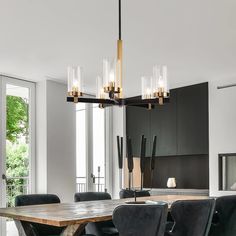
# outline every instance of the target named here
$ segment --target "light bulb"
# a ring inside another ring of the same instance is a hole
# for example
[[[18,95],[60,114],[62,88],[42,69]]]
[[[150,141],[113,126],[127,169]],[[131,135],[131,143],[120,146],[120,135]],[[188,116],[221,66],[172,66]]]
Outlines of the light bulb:
[[[164,82],[162,78],[161,76],[158,82],[158,87],[160,88],[164,88]]]
[[[114,70],[111,70],[110,72],[109,81],[114,83],[115,81],[115,75]]]

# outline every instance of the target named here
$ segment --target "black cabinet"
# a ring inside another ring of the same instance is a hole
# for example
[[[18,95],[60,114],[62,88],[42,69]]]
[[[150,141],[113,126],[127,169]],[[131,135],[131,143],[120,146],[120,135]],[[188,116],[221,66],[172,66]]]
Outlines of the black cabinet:
[[[204,83],[186,87],[179,88],[177,94],[177,151],[178,155],[187,155],[204,154],[208,154],[209,150],[208,145],[209,140],[208,133],[208,83]]]
[[[132,141],[132,146],[133,154],[136,158],[140,156],[141,142],[141,136],[144,135],[147,139],[147,144],[146,149],[147,147],[146,154],[148,156],[150,156],[150,111],[145,108],[139,107],[127,107],[126,112],[126,132],[127,136],[131,137]]]
[[[190,155],[209,154],[208,113],[208,83],[199,84],[171,90],[170,103],[159,106],[152,110],[148,110],[140,107],[127,107],[126,112],[126,125],[127,135],[131,137],[134,156],[139,157],[140,153],[141,135],[144,134],[147,139],[147,150],[146,155],[151,156],[152,140],[155,134],[157,137],[157,143],[156,156],[163,156]]]
[[[156,155],[159,156],[164,156],[177,155],[177,132],[176,111],[177,99],[176,101],[177,95],[177,90],[175,89],[170,91],[170,103],[165,104],[162,106],[158,106],[154,109],[151,112],[151,138],[156,135],[157,137],[157,144]]]

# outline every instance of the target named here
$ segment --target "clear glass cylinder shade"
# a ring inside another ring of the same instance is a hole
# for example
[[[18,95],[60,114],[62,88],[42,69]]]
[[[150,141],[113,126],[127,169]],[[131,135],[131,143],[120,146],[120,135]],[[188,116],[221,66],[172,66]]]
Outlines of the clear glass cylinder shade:
[[[169,92],[168,81],[167,67],[166,65],[160,66],[157,65],[153,67],[153,91],[156,97],[159,96],[167,96]]]
[[[142,99],[149,99],[153,98],[152,87],[152,78],[150,77],[143,76],[141,79],[142,89],[141,93],[142,97]]]
[[[110,63],[108,59],[103,59],[103,87],[108,87],[109,83],[110,71]]]
[[[113,89],[117,90],[120,84],[120,82],[119,77],[120,79],[119,73],[121,73],[119,68],[120,68],[120,65],[118,64],[116,59],[110,61],[106,59],[104,59],[103,62],[103,87],[111,89]]]
[[[82,68],[79,66],[75,67],[69,66],[68,69],[68,93],[75,96],[80,95],[81,92],[82,94]]]
[[[101,99],[100,98],[104,99],[105,97],[104,89],[103,85],[103,81],[101,77],[99,76],[97,76],[96,81],[96,98],[97,98]]]
[[[163,65],[162,68],[162,81],[164,93],[169,93],[168,77],[168,70],[166,65]]]
[[[159,81],[161,76],[161,67],[158,65],[157,65],[153,67],[153,71],[152,84],[152,92],[154,93],[158,92],[159,85]]]
[[[73,72],[74,74],[73,69],[73,67],[69,66],[68,66],[67,70],[67,74],[68,84],[67,83],[68,87],[68,92],[69,96],[72,91],[73,77]]]
[[[116,77],[117,77],[116,75],[116,71],[117,67],[116,69],[117,66],[115,58],[110,64],[110,71],[109,78],[109,82],[115,84],[113,85],[117,84]]]

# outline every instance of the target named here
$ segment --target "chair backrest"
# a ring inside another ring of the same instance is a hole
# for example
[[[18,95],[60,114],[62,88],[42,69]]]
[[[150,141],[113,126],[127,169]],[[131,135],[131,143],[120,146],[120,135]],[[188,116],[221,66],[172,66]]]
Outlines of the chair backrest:
[[[168,206],[166,203],[160,203],[156,204],[130,204],[118,206],[113,213],[113,222],[118,230],[120,236],[159,236],[163,236],[165,231],[166,220],[167,216]]]
[[[227,236],[231,236],[236,235],[236,195],[232,195],[234,196],[226,196],[220,197],[216,199],[215,213],[214,218],[209,235],[212,236],[220,236],[222,235]]]
[[[15,206],[19,206],[36,205],[47,204],[60,203],[60,200],[58,196],[53,194],[31,194],[29,195],[20,195],[15,198]]]
[[[76,202],[89,201],[110,200],[111,199],[111,195],[109,193],[103,192],[82,192],[80,193],[75,193],[74,197],[74,201]],[[104,235],[103,233],[102,226],[103,226],[107,227],[106,223],[102,222],[97,223],[95,222],[91,222],[86,225],[86,233],[93,235],[99,235],[97,236]]]
[[[81,193],[75,193],[74,197],[74,201],[77,202],[84,201],[88,201],[105,200],[109,200],[111,199],[111,195],[109,193],[103,192],[83,192]]]
[[[171,215],[174,221],[174,226],[172,230],[171,235],[176,236],[207,236],[209,232],[210,227],[212,220],[213,212],[214,214],[215,199],[208,199],[206,200],[193,200],[181,201],[177,201],[172,204],[171,211]]]
[[[134,190],[122,189],[119,193],[120,199],[129,198],[133,198],[135,194],[135,191]],[[136,193],[136,197],[141,197],[150,196],[150,195],[149,191],[143,190],[141,191],[137,191]]]
[[[52,204],[56,203],[60,203],[60,201],[59,197],[53,194],[33,194],[29,195],[20,195],[15,198],[15,205],[16,207],[32,205]],[[31,226],[29,224],[25,224],[25,226],[23,221],[22,223],[23,227],[26,231],[27,229],[25,228],[33,226],[32,227],[36,230],[37,235],[60,235],[63,229],[63,228],[58,227],[54,227],[46,225],[41,224],[31,223]]]

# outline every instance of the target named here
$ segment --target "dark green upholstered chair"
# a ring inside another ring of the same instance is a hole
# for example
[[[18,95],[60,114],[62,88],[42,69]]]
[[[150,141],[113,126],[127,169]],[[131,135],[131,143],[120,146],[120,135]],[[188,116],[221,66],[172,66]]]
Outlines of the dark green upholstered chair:
[[[16,221],[16,226],[20,234],[23,233],[23,235],[40,236],[57,236],[61,235],[61,234],[65,228],[63,227],[57,227],[41,224],[32,223],[28,222],[20,221]],[[16,207],[32,205],[53,204],[60,203],[60,201],[59,197],[53,194],[32,194],[30,195],[20,195],[15,198],[15,205]]]
[[[59,197],[53,194],[33,194],[29,195],[20,195],[15,198],[15,205],[16,207],[20,206],[35,205],[47,204],[60,203],[60,201]],[[40,224],[24,222],[22,220],[21,224],[24,229],[24,231],[28,231],[26,232],[33,231],[32,235],[43,236],[60,235],[64,229],[65,228],[56,227]],[[19,221],[16,225],[20,232],[20,228]]]
[[[74,197],[74,201],[76,202],[85,201],[89,201],[106,200],[111,200],[111,195],[109,193],[105,192],[83,192],[79,193],[75,193]]]
[[[206,200],[198,200],[178,201],[174,202],[171,207],[171,215],[174,221],[173,227],[165,233],[165,236],[208,236],[211,224],[214,211],[215,203],[215,199],[208,199]]]
[[[234,196],[225,196],[217,198],[216,201],[215,211],[210,231],[209,236],[232,236],[236,235],[236,195],[232,195]]]
[[[136,197],[146,197],[150,196],[150,195],[149,191],[145,190],[139,191],[130,190],[126,189],[122,189],[119,193],[120,199],[129,198],[134,198],[136,194]]]
[[[104,222],[88,223],[85,229],[86,229],[86,233],[91,234],[93,234],[97,236],[114,236],[119,235],[117,230],[114,225],[112,221],[106,221]],[[92,201],[107,200],[111,200],[111,196],[109,193],[103,192],[82,192],[80,193],[75,193],[74,198],[75,202],[86,201]]]
[[[120,236],[164,236],[167,215],[168,207],[167,203],[160,203],[155,204],[128,204],[119,206],[114,210],[113,215],[113,221],[115,225],[118,230]]]

